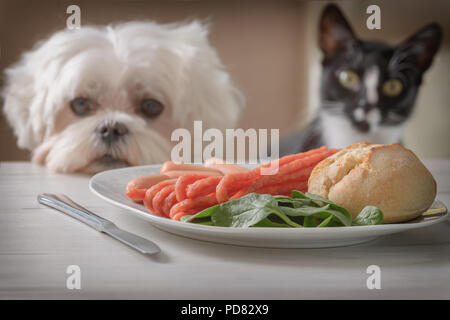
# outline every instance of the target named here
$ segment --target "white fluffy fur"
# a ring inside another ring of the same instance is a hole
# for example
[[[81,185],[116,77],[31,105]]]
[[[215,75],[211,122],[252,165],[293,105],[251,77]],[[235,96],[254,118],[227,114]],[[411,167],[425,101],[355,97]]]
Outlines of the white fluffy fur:
[[[193,120],[203,120],[205,126],[222,129],[233,127],[245,102],[242,95],[234,85],[215,51],[208,42],[208,28],[197,21],[185,24],[170,24],[162,25],[151,22],[131,22],[105,27],[92,27],[84,26],[78,30],[64,30],[56,33],[25,54],[17,64],[6,70],[6,85],[2,93],[4,100],[4,111],[18,139],[19,147],[33,150],[33,160],[44,164],[56,171],[66,172],[81,171],[92,173],[109,168],[103,163],[96,163],[106,152],[127,164],[138,165],[162,162],[170,156],[170,132],[179,127],[192,128]],[[119,121],[126,124],[130,132],[113,150],[109,150],[96,138],[95,128],[106,121]],[[136,105],[143,97],[158,99],[166,108],[157,119],[149,120],[138,114]],[[69,102],[79,96],[88,97],[96,101],[100,107],[96,112],[85,117],[76,117],[70,109]]]

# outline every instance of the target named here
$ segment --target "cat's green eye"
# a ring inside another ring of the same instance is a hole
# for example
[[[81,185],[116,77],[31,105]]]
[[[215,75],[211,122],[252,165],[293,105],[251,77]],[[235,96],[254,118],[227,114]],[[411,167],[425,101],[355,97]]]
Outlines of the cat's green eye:
[[[386,96],[393,97],[398,96],[403,90],[403,85],[401,81],[397,79],[391,79],[386,81],[385,81],[382,86],[382,91]]]
[[[346,71],[341,71],[338,76],[340,84],[345,88],[350,90],[354,90],[357,89],[360,83],[360,79],[358,75],[354,72],[349,70],[344,70]]]

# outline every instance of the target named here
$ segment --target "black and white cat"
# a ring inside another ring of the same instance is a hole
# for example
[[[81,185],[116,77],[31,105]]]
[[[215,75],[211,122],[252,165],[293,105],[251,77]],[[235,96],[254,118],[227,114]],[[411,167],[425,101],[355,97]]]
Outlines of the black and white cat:
[[[422,80],[423,73],[429,68],[441,42],[442,34],[441,28],[436,22],[426,26],[402,43],[394,47],[380,42],[359,40],[355,35],[346,19],[336,5],[328,5],[323,11],[320,21],[320,47],[323,53],[321,87],[321,103],[317,116],[304,132],[290,137],[281,143],[280,155],[308,150],[323,145],[335,148],[342,148],[350,144],[363,141],[385,144],[400,142],[405,122],[411,114]]]

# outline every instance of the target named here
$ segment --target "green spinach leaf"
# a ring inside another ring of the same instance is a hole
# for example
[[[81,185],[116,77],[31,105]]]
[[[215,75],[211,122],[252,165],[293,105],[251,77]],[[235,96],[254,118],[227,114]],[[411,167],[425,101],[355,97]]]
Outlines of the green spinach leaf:
[[[303,227],[289,219],[283,212],[279,210],[278,203],[273,196],[266,194],[261,194],[251,193],[240,198],[220,204],[217,208],[211,215],[211,221],[217,226],[247,228],[267,218],[269,215],[274,214],[280,218],[288,225],[295,227]]]
[[[182,216],[181,221],[186,222],[190,222],[207,225],[242,228],[255,227],[293,227],[297,228],[306,227],[331,227],[357,225],[381,224],[383,217],[381,211],[375,207],[365,207],[353,222],[350,213],[344,208],[323,197],[309,193],[304,193],[293,190],[292,197],[284,196],[274,196],[267,194],[262,194],[252,193],[237,199],[222,203],[206,209],[194,215]]]
[[[365,206],[361,211],[355,219],[353,220],[352,225],[356,226],[371,225],[377,225],[382,223],[383,219],[383,214],[381,210],[374,206]]]

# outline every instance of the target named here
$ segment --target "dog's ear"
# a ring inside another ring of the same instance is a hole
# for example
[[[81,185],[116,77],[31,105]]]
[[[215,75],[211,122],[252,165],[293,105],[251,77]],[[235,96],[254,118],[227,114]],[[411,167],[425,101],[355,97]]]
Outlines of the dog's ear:
[[[181,25],[177,31],[184,35],[183,37],[185,44],[192,49],[187,50],[188,54],[182,58],[187,60],[183,63],[183,69],[181,78],[183,90],[180,99],[183,102],[179,107],[183,109],[178,111],[185,115],[184,124],[192,124],[192,120],[203,120],[206,126],[221,129],[232,128],[236,125],[242,110],[245,104],[245,99],[242,93],[233,82],[230,75],[226,70],[216,51],[210,44],[208,40],[209,27],[198,21],[194,21],[188,24]]]
[[[1,93],[4,102],[3,110],[18,139],[17,143],[19,147],[30,150],[36,148],[53,128],[55,118],[62,104],[61,102],[65,91],[60,87],[66,84],[61,75],[62,68],[67,60],[82,49],[78,48],[86,44],[73,36],[77,34],[81,37],[81,33],[74,33],[70,30],[63,30],[55,33],[48,38],[39,42],[30,50],[21,56],[18,62],[5,70],[4,77],[4,86]]]
[[[6,118],[12,127],[17,138],[19,147],[31,150],[39,143],[41,130],[38,118],[33,118],[32,105],[35,104],[34,99],[36,93],[34,88],[35,80],[35,76],[28,67],[32,63],[33,57],[33,53],[28,53],[22,57],[21,61],[15,65],[5,70],[5,85],[2,90],[3,106],[3,110]]]
[[[17,144],[21,148],[32,150],[40,144],[44,137],[46,124],[49,114],[46,115],[45,104],[48,90],[44,84],[44,79],[49,77],[49,72],[45,73],[45,65],[47,61],[45,49],[43,48],[44,42],[40,42],[31,50],[22,55],[18,62],[5,70],[4,77],[4,86],[1,93],[3,100],[3,111],[8,121],[12,127],[17,138]],[[50,64],[46,66],[50,69]]]

